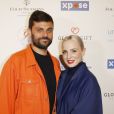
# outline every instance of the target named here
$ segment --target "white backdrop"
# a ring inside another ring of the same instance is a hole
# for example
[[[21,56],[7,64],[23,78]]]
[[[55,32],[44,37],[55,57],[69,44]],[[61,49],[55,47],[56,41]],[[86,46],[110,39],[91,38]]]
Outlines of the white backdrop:
[[[87,64],[90,70],[94,73],[98,80],[101,87],[103,102],[103,108],[104,114],[114,114],[114,59],[114,50],[113,52],[114,46],[114,0],[78,0],[78,2],[71,0],[73,1],[67,0],[54,0],[0,0],[0,72],[4,64],[11,54],[19,50],[23,49],[26,45],[27,44],[27,40],[24,35],[24,32],[28,25],[28,20],[29,16],[33,11],[37,9],[42,10],[50,14],[54,19],[55,24],[54,35],[54,39],[52,44],[49,48],[49,49],[53,55],[54,54],[58,59],[59,53],[60,55],[59,47],[59,43],[64,37],[64,36],[72,34],[77,34],[81,36],[85,44],[86,50],[86,54],[84,60]]]

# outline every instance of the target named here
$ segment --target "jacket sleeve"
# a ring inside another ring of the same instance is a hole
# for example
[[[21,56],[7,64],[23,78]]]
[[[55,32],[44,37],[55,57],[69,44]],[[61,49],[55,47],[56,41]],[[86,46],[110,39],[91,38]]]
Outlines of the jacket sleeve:
[[[16,74],[15,67],[11,59],[9,60],[8,60],[6,64],[5,64],[1,73],[0,80],[0,114],[14,114],[14,107],[16,95],[17,86],[16,81],[16,77],[15,79]]]
[[[102,106],[101,91],[99,86],[96,80],[94,81],[96,82],[89,82],[82,92],[80,96],[80,100],[78,104],[76,105],[75,106],[71,113],[72,114],[103,114],[102,107]]]

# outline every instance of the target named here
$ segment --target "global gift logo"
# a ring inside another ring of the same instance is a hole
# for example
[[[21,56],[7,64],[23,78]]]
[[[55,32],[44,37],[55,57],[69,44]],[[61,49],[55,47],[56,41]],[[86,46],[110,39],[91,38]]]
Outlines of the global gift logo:
[[[79,33],[79,30],[81,30],[77,27],[72,27],[71,30],[72,33],[75,34]]]

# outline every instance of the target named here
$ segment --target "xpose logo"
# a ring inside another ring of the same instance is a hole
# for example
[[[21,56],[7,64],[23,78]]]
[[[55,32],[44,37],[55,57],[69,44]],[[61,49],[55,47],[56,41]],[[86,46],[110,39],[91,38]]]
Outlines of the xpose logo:
[[[64,11],[89,11],[89,1],[61,1],[61,10]]]
[[[114,59],[108,59],[107,62],[107,68],[110,69],[114,69]]]

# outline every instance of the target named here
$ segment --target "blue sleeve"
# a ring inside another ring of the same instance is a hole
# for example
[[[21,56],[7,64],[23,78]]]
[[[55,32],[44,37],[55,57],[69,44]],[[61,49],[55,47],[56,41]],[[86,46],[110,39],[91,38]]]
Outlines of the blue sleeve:
[[[76,105],[71,112],[71,114],[103,114],[102,107],[102,103],[101,92],[100,88],[96,79],[94,78],[95,80],[94,81],[90,81],[85,87],[84,85],[84,88],[81,93],[79,103],[77,104]]]

